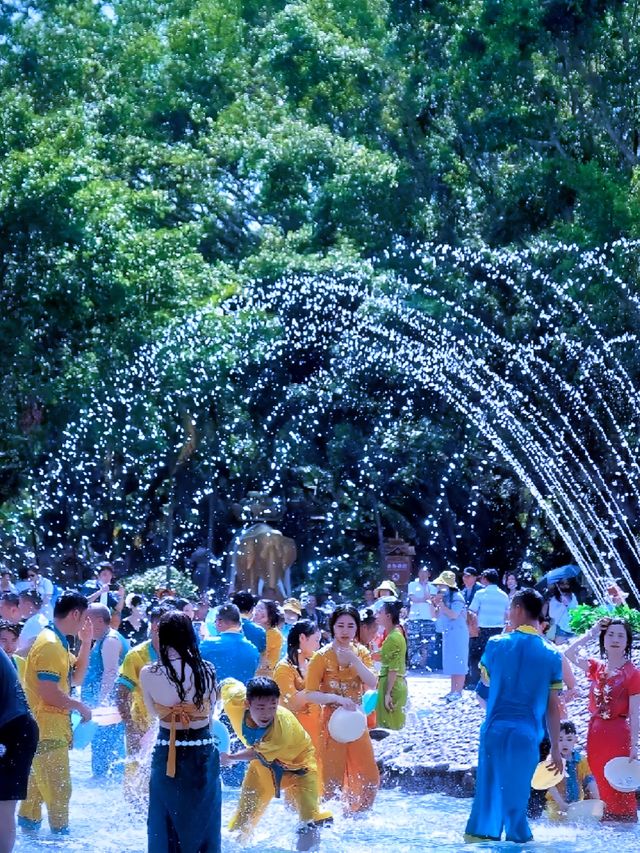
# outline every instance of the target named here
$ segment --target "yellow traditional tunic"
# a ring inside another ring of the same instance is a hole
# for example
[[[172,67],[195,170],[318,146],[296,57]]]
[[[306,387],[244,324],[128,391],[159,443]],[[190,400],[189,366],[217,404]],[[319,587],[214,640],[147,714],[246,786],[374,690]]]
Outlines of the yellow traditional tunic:
[[[71,689],[71,675],[77,659],[70,651],[66,637],[53,625],[39,633],[29,651],[25,666],[25,691],[32,712],[39,728],[39,744],[31,768],[27,796],[20,806],[19,815],[22,826],[34,828],[40,826],[42,803],[46,804],[50,828],[56,832],[68,828],[71,785],[69,761],[69,748],[71,741],[70,712],[48,704],[41,696],[38,687],[39,683],[49,681],[55,683],[63,693],[69,694]]]
[[[379,786],[379,775],[368,730],[357,740],[350,743],[339,743],[332,738],[328,730],[328,723],[336,705],[326,705],[322,707],[319,759],[322,770],[325,797],[332,797],[341,792],[348,809],[353,812],[364,811],[372,806]],[[344,666],[340,665],[333,647],[329,645],[317,651],[310,660],[306,678],[306,689],[313,692],[318,691],[337,694],[351,699],[359,705],[365,686],[353,665]],[[353,649],[368,669],[372,669],[371,653],[361,644],[353,644]]]
[[[291,700],[296,694],[305,689],[305,680],[298,670],[286,657],[277,664],[273,676],[281,692],[280,704],[293,713],[311,738],[318,759],[319,754],[321,723],[320,706],[308,702],[302,709],[297,711],[290,707]]]
[[[281,632],[278,628],[269,628],[266,632],[266,648],[261,657],[258,668],[256,672],[256,676],[272,677],[276,666],[281,657],[284,638]]]
[[[300,818],[303,822],[327,820],[331,813],[321,811],[319,801],[319,782],[314,749],[309,736],[293,714],[282,706],[278,707],[273,722],[257,740],[249,736],[251,728],[256,728],[248,717],[245,686],[234,679],[227,679],[221,683],[221,695],[224,709],[238,737],[245,746],[252,746],[260,758],[250,761],[242,786],[238,808],[230,823],[230,829],[247,834],[255,827],[273,797],[278,794],[277,783],[287,793],[297,809]]]

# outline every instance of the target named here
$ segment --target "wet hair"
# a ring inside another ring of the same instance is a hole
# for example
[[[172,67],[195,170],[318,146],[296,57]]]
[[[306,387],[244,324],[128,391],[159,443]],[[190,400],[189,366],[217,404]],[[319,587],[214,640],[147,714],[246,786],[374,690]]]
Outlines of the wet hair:
[[[19,593],[19,600],[26,600],[33,604],[36,608],[40,609],[42,605],[42,597],[38,591],[34,590],[24,590]]]
[[[136,595],[131,596],[130,601],[130,608],[136,607],[141,605],[143,604],[143,600],[142,596],[136,594]]]
[[[299,619],[290,629],[287,639],[287,659],[298,671],[302,675],[299,664],[298,655],[300,648],[300,636],[310,637],[319,632],[318,626],[313,620],[305,619]]]
[[[192,602],[186,598],[179,598],[175,599],[175,609],[181,612],[183,612],[187,606],[192,605]]]
[[[18,638],[21,632],[21,625],[4,620],[0,620],[0,632],[4,630],[8,631]]]
[[[267,617],[270,627],[273,628],[278,626],[283,615],[280,606],[276,601],[269,599],[262,599],[257,603],[262,603],[265,607],[267,611]]]
[[[624,627],[627,639],[624,653],[626,657],[630,657],[631,653],[633,637],[632,629],[628,621],[621,617],[609,618],[605,628],[604,626],[600,629],[599,642],[600,653],[603,658],[606,657],[606,652],[604,644],[605,635],[609,627],[613,625],[619,625]]]
[[[54,606],[54,618],[66,618],[73,610],[79,610],[83,612],[87,610],[89,605],[86,596],[74,590],[66,590],[61,593]]]
[[[98,575],[104,571],[109,571],[113,578],[114,572],[114,568],[112,564],[108,561],[104,561],[99,563],[96,567],[96,575]]]
[[[253,609],[257,600],[255,596],[249,591],[242,591],[234,594],[231,599],[231,602],[236,605],[241,613],[247,613]]]
[[[331,635],[334,636],[334,625],[341,616],[348,616],[354,619],[356,626],[356,637],[359,633],[360,627],[360,616],[358,610],[354,605],[349,603],[338,605],[329,618],[329,627]]]
[[[236,625],[240,625],[241,619],[239,608],[235,604],[227,603],[220,606],[216,614],[216,618]]]
[[[194,690],[193,703],[202,710],[206,698],[215,690],[216,682],[215,668],[201,657],[198,643],[191,619],[185,614],[175,609],[161,615],[158,634],[160,660],[170,681],[175,687],[181,702],[186,701],[185,678],[185,665],[191,666]],[[178,661],[172,661],[169,657],[169,648],[179,654],[181,671],[179,676],[174,666]]]
[[[522,608],[532,620],[540,620],[544,601],[539,592],[531,588],[516,590],[511,602],[511,606],[518,606]]]
[[[393,625],[400,625],[400,612],[404,606],[403,601],[397,600],[395,601],[387,601],[383,603],[381,609],[385,611],[391,618]]]
[[[481,577],[488,581],[489,584],[499,584],[499,575],[496,569],[487,569],[482,572]]]
[[[254,677],[248,681],[246,688],[246,699],[249,703],[255,699],[268,698],[280,698],[280,690],[277,684],[273,679],[266,677]]]
[[[576,726],[574,722],[569,720],[562,720],[559,727],[560,731],[566,734],[577,735],[577,730]]]

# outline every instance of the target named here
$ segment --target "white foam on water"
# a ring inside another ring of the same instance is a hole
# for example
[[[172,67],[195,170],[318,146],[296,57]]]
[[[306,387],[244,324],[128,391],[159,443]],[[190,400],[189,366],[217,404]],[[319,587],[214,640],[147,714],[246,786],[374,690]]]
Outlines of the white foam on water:
[[[344,818],[337,803],[329,804],[335,815],[335,824],[322,830],[321,852],[326,853],[411,853],[433,849],[447,853],[466,850],[542,853],[603,853],[640,851],[640,826],[553,824],[544,820],[533,822],[535,841],[526,845],[501,842],[468,846],[463,843],[463,833],[471,801],[438,794],[408,794],[399,790],[380,791],[372,811],[355,817]],[[147,853],[145,812],[132,813],[124,801],[120,784],[115,782],[95,783],[91,778],[89,755],[87,751],[70,753],[74,788],[71,805],[71,834],[63,838],[51,836],[44,819],[43,827],[37,835],[19,830],[15,853]],[[288,853],[296,848],[296,817],[279,801],[273,801],[260,824],[250,844],[241,844],[223,829],[223,848],[226,853]],[[223,827],[227,824],[236,806],[238,789],[226,789],[223,794]]]

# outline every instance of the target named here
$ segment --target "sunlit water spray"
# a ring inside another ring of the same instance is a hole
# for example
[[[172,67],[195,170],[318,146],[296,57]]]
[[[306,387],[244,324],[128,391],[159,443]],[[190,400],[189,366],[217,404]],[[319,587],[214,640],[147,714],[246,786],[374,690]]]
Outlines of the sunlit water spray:
[[[470,442],[474,433],[502,457],[532,495],[560,535],[599,598],[603,599],[607,576],[622,576],[634,594],[639,595],[628,567],[640,565],[640,547],[636,534],[640,501],[640,466],[637,458],[639,390],[622,364],[637,347],[638,298],[634,295],[638,245],[621,242],[590,252],[556,244],[522,252],[458,250],[447,247],[398,247],[382,261],[368,262],[350,274],[290,275],[274,283],[257,282],[225,304],[176,323],[140,351],[137,359],[115,371],[110,383],[96,387],[79,419],[66,430],[63,448],[40,473],[36,489],[41,507],[64,508],[68,518],[85,528],[112,512],[133,530],[144,509],[145,494],[167,454],[185,454],[185,423],[202,432],[198,461],[214,488],[222,468],[226,484],[243,483],[242,454],[257,453],[271,463],[261,489],[276,494],[300,461],[300,449],[312,447],[326,429],[356,407],[364,417],[373,408],[367,394],[376,394],[376,413],[370,426],[371,456],[364,447],[359,474],[351,486],[357,498],[375,489],[376,467],[385,463],[385,441],[411,422],[427,397],[443,400],[468,422]],[[599,328],[589,303],[610,299],[615,328]],[[194,534],[199,523],[183,512],[175,540]],[[336,533],[329,507],[323,537],[316,545],[318,556]],[[190,496],[195,510],[208,489],[199,489]],[[261,416],[258,425],[251,420],[259,400]]]

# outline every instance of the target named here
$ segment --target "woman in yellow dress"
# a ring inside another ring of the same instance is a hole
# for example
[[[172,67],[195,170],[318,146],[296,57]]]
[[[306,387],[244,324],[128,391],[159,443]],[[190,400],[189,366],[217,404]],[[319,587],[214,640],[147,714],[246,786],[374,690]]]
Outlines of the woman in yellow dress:
[[[377,675],[373,672],[370,652],[356,641],[360,625],[359,613],[352,604],[337,606],[328,621],[333,641],[315,653],[309,662],[306,679],[307,699],[322,706],[319,758],[322,769],[325,798],[341,794],[348,812],[364,811],[372,806],[379,786],[379,775],[368,730],[356,740],[348,743],[341,743],[331,737],[328,727],[329,720],[338,705],[350,710],[359,709],[364,691],[377,687]]]
[[[377,725],[389,729],[398,730],[403,728],[405,723],[405,709],[408,697],[406,674],[407,643],[400,624],[400,612],[403,603],[399,601],[386,601],[376,615],[377,623],[386,636],[381,648],[381,664],[376,711]]]
[[[254,608],[253,621],[266,630],[266,650],[262,653],[255,676],[273,677],[274,670],[281,656],[284,637],[278,626],[283,616],[282,610],[277,602],[269,599],[260,599]]]
[[[287,654],[276,666],[273,677],[280,690],[280,704],[292,712],[310,736],[317,756],[319,752],[320,736],[320,707],[314,703],[310,703],[305,692],[308,661],[319,648],[321,633],[315,621],[303,619],[292,626],[287,639]]]

